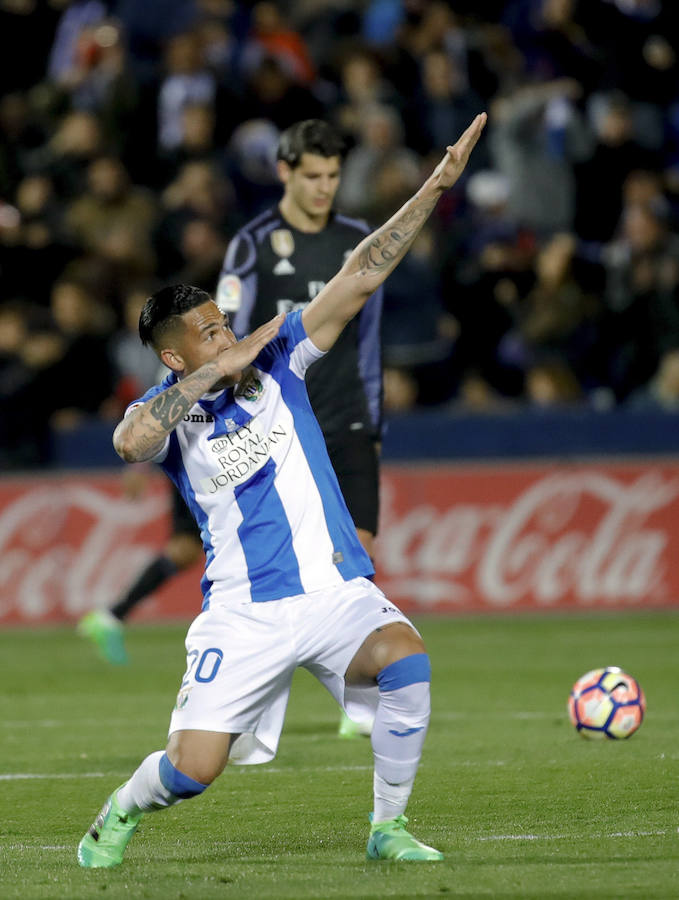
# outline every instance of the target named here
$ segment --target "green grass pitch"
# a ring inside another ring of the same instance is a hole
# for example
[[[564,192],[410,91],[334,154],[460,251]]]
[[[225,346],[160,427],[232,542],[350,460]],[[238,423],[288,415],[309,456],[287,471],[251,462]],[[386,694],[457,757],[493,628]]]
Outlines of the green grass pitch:
[[[679,731],[677,614],[664,613],[417,620],[433,661],[433,714],[422,763],[408,812],[413,833],[446,853],[444,863],[375,863],[364,860],[373,779],[369,741],[337,739],[338,714],[331,699],[306,672],[298,672],[277,759],[269,766],[230,768],[201,798],[144,818],[120,869],[83,871],[76,863],[76,845],[108,794],[128,776],[147,753],[163,747],[169,714],[184,667],[183,626],[131,626],[127,635],[132,664],[117,669],[98,662],[91,647],[67,628],[0,631],[2,670],[0,756],[0,897],[28,899],[116,898],[382,898],[405,897],[526,898],[679,898]],[[566,718],[566,698],[573,681],[590,668],[619,664],[639,680],[648,698],[648,714],[639,732],[626,741],[588,742],[577,735]]]

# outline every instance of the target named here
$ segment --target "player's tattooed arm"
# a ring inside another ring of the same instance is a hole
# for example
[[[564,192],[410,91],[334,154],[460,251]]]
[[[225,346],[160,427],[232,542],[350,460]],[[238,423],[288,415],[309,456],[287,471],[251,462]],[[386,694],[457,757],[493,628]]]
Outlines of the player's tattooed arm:
[[[360,310],[409,250],[443,193],[451,187],[461,175],[486,123],[486,113],[477,116],[455,144],[447,148],[443,159],[415,195],[387,222],[367,237],[354,249],[341,269],[305,309],[302,318],[307,334],[319,350],[329,350],[345,326]]]
[[[345,266],[367,282],[366,290],[370,295],[396,266],[409,250],[443,193],[454,185],[462,173],[485,125],[486,117],[485,113],[477,116],[455,144],[447,147],[446,153],[437,167],[420,189],[390,220],[367,237],[356,249]]]
[[[284,314],[279,314],[258,328],[245,338],[219,351],[218,355],[164,391],[159,393],[129,413],[115,429],[113,440],[115,451],[127,462],[142,462],[151,458],[160,452],[167,437],[183,419],[195,403],[207,392],[232,384],[241,377],[242,370],[253,361],[264,346],[276,337],[285,319]]]
[[[375,275],[379,278],[383,271],[390,272],[407,252],[436,204],[438,197],[421,197],[417,195],[405,206],[385,225],[380,228],[371,235],[367,244],[363,242],[359,247],[356,262],[361,275],[368,276]]]
[[[206,364],[184,379],[166,390],[161,392],[133,411],[121,421],[114,432],[113,441],[117,453],[127,462],[140,462],[150,458],[160,451],[166,438],[175,428],[201,396],[207,392],[221,376],[216,361]]]

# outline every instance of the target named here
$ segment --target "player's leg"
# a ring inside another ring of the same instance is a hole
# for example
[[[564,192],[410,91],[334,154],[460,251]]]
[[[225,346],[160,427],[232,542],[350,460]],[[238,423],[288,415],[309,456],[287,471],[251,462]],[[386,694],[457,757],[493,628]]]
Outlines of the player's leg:
[[[377,448],[370,436],[362,430],[342,434],[341,440],[327,440],[328,453],[349,511],[354,522],[359,540],[370,559],[374,561],[374,543],[377,530],[379,499],[379,469]],[[341,738],[350,739],[370,736],[372,722],[354,722],[343,709],[341,713],[338,734]]]
[[[196,524],[181,496],[172,485],[172,533],[161,553],[146,566],[111,609],[92,610],[78,622],[77,629],[79,633],[93,641],[103,658],[114,664],[125,664],[128,658],[124,643],[123,622],[135,607],[167,581],[202,558],[203,550]]]
[[[392,623],[374,630],[365,640],[347,669],[346,684],[364,684],[376,680],[379,690],[379,700],[371,737],[375,762],[374,777],[374,806],[367,856],[372,859],[439,860],[443,858],[440,852],[417,841],[406,829],[407,820],[404,815],[416,775],[428,726],[430,713],[430,664],[422,639],[407,623]]]
[[[243,737],[233,748],[235,757],[244,762],[263,762],[274,758],[283,724],[294,666],[294,639],[286,636],[285,611],[281,603],[236,604],[233,608],[222,608],[213,595],[211,606],[192,623],[186,638],[187,664],[170,721],[169,738],[166,751],[158,751],[146,758],[128,781],[114,792],[79,846],[78,857],[81,865],[88,867],[108,867],[118,865],[142,815],[200,794],[223,770],[235,737]]]
[[[324,592],[306,607],[295,631],[300,663],[319,679],[351,716],[358,720],[374,717],[371,739],[374,757],[374,804],[368,850],[369,859],[438,860],[443,857],[439,852],[422,844],[406,831],[404,814],[418,768],[430,715],[429,660],[420,636],[404,614],[368,579],[357,578]],[[333,621],[332,631],[327,628],[327,621]]]
[[[223,770],[226,764],[232,736],[224,733],[201,731],[185,731],[172,733],[165,751],[157,751],[146,757],[127,782],[114,791],[78,845],[78,859],[81,866],[90,868],[113,867],[121,863],[126,848],[144,814],[160,810],[201,794]]]

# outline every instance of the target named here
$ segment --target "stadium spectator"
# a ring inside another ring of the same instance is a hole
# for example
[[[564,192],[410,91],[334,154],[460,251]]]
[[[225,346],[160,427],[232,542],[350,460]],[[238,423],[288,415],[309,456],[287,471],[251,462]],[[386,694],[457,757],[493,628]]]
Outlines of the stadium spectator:
[[[47,74],[51,82],[61,88],[70,91],[77,87],[92,64],[96,49],[92,43],[93,27],[103,22],[108,12],[106,3],[101,0],[67,0],[64,10],[59,19],[48,61]]]
[[[575,199],[576,209],[574,228],[579,237],[585,240],[608,241],[612,239],[622,212],[623,202],[623,186],[627,177],[636,170],[651,170],[657,168],[658,161],[655,155],[640,143],[635,132],[633,108],[628,98],[618,92],[607,96],[599,95],[593,106],[592,115],[596,140],[592,153],[575,167],[576,187]]]
[[[27,154],[25,161],[25,174],[48,174],[53,180],[58,198],[67,201],[75,200],[85,189],[89,164],[104,152],[105,144],[102,125],[95,113],[84,111],[69,111],[58,121],[53,134],[44,144]]]
[[[363,123],[366,116],[370,115],[373,108],[378,105],[393,105],[398,101],[393,87],[383,75],[376,55],[368,48],[352,46],[351,50],[342,58],[339,68],[339,95],[332,111],[333,122],[353,142],[357,142],[360,138]]]
[[[31,325],[28,309],[25,303],[17,301],[0,304],[0,460],[4,470],[19,469],[44,463],[47,458],[48,430],[46,416],[25,415],[25,409],[41,407],[32,405],[39,397],[39,370],[61,352],[61,346],[58,342],[51,347],[52,354],[40,358],[37,352],[39,341],[31,343]]]
[[[108,341],[114,327],[114,318],[85,284],[63,278],[52,289],[50,308],[55,323],[64,343],[63,353],[52,369],[53,384],[48,408],[51,413],[51,422],[57,429],[72,429],[86,417],[99,414],[109,418],[115,414],[116,408],[111,402],[114,385],[114,379],[108,351]]]
[[[348,153],[344,166],[344,175],[338,194],[338,205],[352,215],[368,216],[373,212],[376,198],[375,184],[380,170],[386,163],[393,163],[413,173],[419,170],[419,159],[415,153],[403,145],[404,131],[402,121],[397,111],[389,106],[377,105],[364,109],[360,129],[360,140]]]
[[[144,303],[152,291],[146,283],[132,285],[127,291],[123,299],[122,318],[122,325],[110,338],[109,345],[114,374],[115,394],[119,404],[120,416],[132,400],[146,391],[157,381],[159,369],[157,357],[148,347],[144,347],[139,340],[138,331],[139,319]]]
[[[600,306],[595,297],[585,292],[576,278],[573,262],[577,243],[573,234],[556,234],[539,249],[535,261],[535,283],[525,296],[518,296],[508,307],[514,319],[513,329],[504,336],[499,348],[500,356],[507,355],[507,364],[514,362],[526,370],[546,358],[559,359],[576,373],[580,384],[593,387],[599,384],[597,374],[590,367],[596,364],[598,332],[598,320],[601,314]]]
[[[679,235],[668,229],[667,205],[641,204],[633,203],[623,211],[621,235],[603,249],[603,260],[606,276],[605,298],[607,313],[602,328],[608,351],[610,385],[619,400],[623,400],[633,391],[645,384],[656,370],[663,353],[679,345]]]
[[[526,398],[531,406],[542,409],[574,405],[581,400],[581,390],[577,379],[571,369],[560,359],[542,361],[529,368],[526,375]]]
[[[52,179],[45,175],[24,176],[17,185],[14,205],[8,204],[0,210],[0,294],[5,298],[20,298],[46,306],[52,284],[61,274],[76,252],[65,240],[62,228],[62,205],[55,196]]]
[[[214,108],[216,103],[218,86],[216,77],[209,68],[205,59],[199,36],[194,30],[176,35],[169,39],[164,56],[165,74],[160,85],[158,97],[158,148],[167,154],[173,151],[181,144],[184,132],[183,113],[187,105],[206,105]]]
[[[86,190],[66,208],[64,219],[64,227],[68,236],[84,251],[96,251],[112,232],[122,230],[130,234],[132,242],[150,252],[149,236],[157,215],[157,205],[155,197],[147,190],[131,184],[128,174],[121,160],[113,156],[101,156],[88,165]]]
[[[242,51],[241,64],[246,72],[255,71],[264,59],[272,59],[277,61],[281,67],[295,83],[306,86],[311,85],[315,77],[314,65],[302,36],[291,27],[278,4],[271,2],[256,2],[252,11],[251,29]]]
[[[20,92],[9,92],[0,97],[0,196],[7,198],[11,196],[22,177],[29,171],[28,156],[45,142],[45,131],[32,115],[27,95]]]
[[[241,219],[236,215],[232,184],[212,162],[196,160],[183,164],[177,176],[164,190],[162,196],[163,209],[154,237],[158,261],[158,275],[165,279],[172,278],[186,264],[185,247],[182,246],[186,227],[189,223],[199,220],[209,225],[222,235],[232,232]]]
[[[628,405],[633,408],[642,409],[659,409],[674,413],[679,410],[679,349],[673,348],[665,352],[660,359],[657,371],[645,386],[632,393],[628,400]]]
[[[555,81],[523,86],[510,95],[496,100],[492,106],[491,127],[488,137],[489,150],[494,167],[508,178],[510,184],[509,209],[515,222],[541,235],[572,230],[575,216],[575,192],[574,164],[585,159],[591,151],[592,136],[586,122],[573,102],[581,97],[582,89],[575,80],[561,79]]]
[[[247,119],[266,120],[280,130],[284,130],[296,121],[306,118],[317,118],[323,114],[323,105],[311,88],[297,82],[286,69],[280,59],[266,55],[246,77],[244,95],[242,101],[242,109],[247,111]]]
[[[422,76],[421,89],[417,91],[410,108],[406,113],[406,132],[408,145],[424,155],[436,150],[445,144],[446,135],[459,130],[461,125],[483,109],[483,101],[470,87],[456,57],[437,48],[426,52],[421,60]],[[469,171],[474,171],[485,166],[487,162],[483,153],[479,153]]]

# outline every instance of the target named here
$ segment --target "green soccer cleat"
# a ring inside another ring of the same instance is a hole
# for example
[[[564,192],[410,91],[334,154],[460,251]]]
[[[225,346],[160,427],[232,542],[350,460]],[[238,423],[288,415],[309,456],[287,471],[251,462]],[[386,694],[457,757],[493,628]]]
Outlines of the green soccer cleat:
[[[439,861],[444,859],[443,853],[416,840],[405,828],[408,820],[404,815],[399,815],[393,819],[372,825],[366,852],[366,858],[376,860],[429,861]]]
[[[94,643],[103,659],[115,665],[125,665],[128,661],[128,656],[124,644],[122,623],[107,610],[100,610],[96,609],[87,614],[77,623],[76,630],[82,636],[87,638]]]
[[[78,861],[81,866],[89,868],[109,868],[121,864],[127,845],[135,832],[142,817],[141,813],[135,816],[125,813],[118,805],[115,791],[109,798],[92,825],[79,843],[78,850]]]
[[[340,738],[349,739],[360,737],[369,737],[372,730],[372,723],[359,723],[349,718],[347,714],[342,709],[338,735]]]

